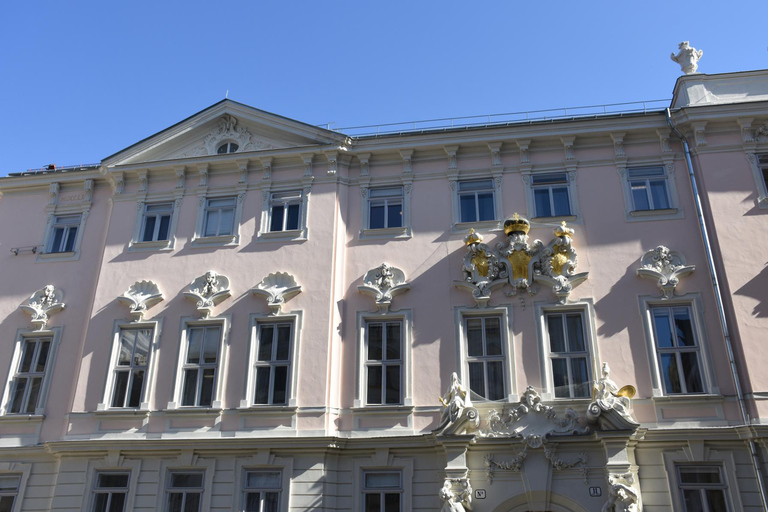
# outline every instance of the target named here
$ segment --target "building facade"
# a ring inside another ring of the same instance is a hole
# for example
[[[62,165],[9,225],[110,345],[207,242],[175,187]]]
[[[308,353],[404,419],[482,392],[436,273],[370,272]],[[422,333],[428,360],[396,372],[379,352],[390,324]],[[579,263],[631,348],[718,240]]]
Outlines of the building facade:
[[[761,226],[768,209],[768,71],[680,77],[669,109],[357,136],[317,128],[226,99],[90,167],[23,173],[0,179],[2,286],[0,305],[0,511],[246,510],[251,511],[464,511],[763,510],[768,386],[761,335],[768,326]]]

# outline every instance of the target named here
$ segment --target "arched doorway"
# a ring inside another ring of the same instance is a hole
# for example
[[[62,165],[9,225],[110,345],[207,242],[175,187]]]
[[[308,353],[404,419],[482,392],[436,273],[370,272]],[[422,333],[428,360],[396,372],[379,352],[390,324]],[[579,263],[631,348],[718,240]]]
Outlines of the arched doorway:
[[[527,494],[521,494],[507,500],[502,503],[495,508],[493,512],[590,512],[589,510],[574,502],[570,499],[554,493],[542,492],[536,492]],[[599,510],[603,503],[601,501],[597,506],[596,510]]]

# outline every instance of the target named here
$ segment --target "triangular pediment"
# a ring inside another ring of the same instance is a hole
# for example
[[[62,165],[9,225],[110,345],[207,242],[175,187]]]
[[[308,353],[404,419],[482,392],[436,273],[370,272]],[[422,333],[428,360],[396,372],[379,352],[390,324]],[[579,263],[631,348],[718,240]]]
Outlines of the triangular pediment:
[[[306,147],[344,144],[347,139],[345,135],[257,109],[231,100],[225,99],[178,123],[104,159],[102,163],[108,166],[215,156],[221,146],[228,143],[237,146],[236,153],[248,153]]]

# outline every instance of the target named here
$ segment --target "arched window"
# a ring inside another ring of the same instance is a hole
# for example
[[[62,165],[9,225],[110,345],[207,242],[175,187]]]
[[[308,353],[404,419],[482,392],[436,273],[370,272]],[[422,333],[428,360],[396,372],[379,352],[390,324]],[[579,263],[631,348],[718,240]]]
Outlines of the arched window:
[[[236,152],[239,148],[238,144],[231,142],[227,142],[221,145],[220,145],[217,151],[218,154],[225,154],[232,153]]]

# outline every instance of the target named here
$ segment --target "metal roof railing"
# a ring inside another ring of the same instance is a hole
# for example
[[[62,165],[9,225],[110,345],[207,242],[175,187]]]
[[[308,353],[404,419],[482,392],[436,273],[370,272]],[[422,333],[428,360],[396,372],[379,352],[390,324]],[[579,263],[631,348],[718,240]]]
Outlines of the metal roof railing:
[[[25,171],[16,173],[9,173],[9,176],[21,176],[41,174],[64,172],[85,169],[89,169],[97,167],[101,164],[97,163],[91,163],[89,164],[84,164],[65,166],[57,166],[47,165],[37,169],[29,169]]]
[[[670,103],[669,99],[654,100],[575,107],[470,116],[411,121],[373,125],[355,126],[339,128],[331,128],[330,124],[318,126],[348,135],[358,137],[383,135],[388,134],[451,129],[544,121],[563,119],[597,117],[626,114],[654,112],[664,110]]]

